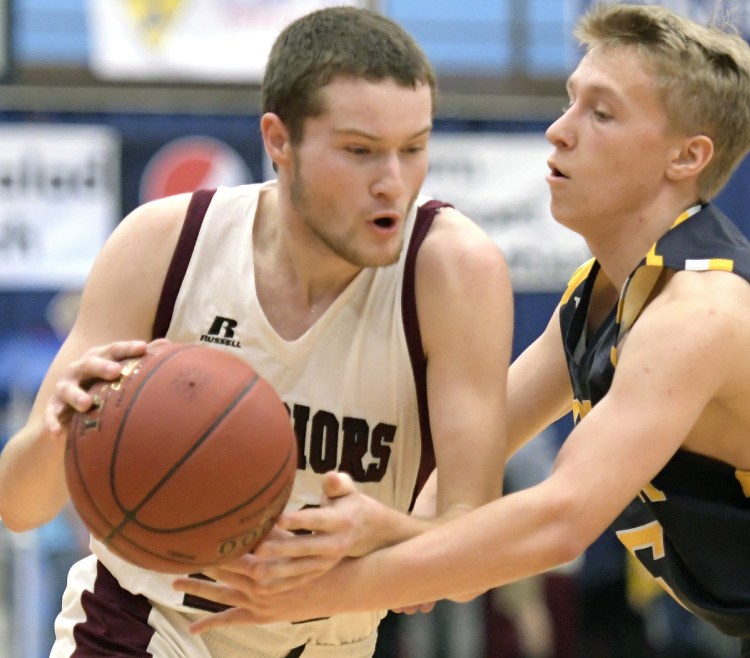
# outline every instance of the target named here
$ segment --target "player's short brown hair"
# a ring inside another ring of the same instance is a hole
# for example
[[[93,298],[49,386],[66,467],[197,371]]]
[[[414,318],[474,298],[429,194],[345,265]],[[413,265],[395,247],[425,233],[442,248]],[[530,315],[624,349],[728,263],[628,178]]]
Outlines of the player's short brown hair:
[[[404,86],[416,87],[421,84],[429,85],[435,103],[436,79],[432,66],[414,39],[395,22],[374,11],[348,6],[322,9],[306,15],[293,22],[283,30],[273,45],[267,64],[263,81],[262,102],[263,112],[273,112],[283,120],[289,131],[292,143],[299,143],[303,137],[305,119],[321,115],[325,111],[319,91],[337,77],[362,78],[372,81],[391,79]]]

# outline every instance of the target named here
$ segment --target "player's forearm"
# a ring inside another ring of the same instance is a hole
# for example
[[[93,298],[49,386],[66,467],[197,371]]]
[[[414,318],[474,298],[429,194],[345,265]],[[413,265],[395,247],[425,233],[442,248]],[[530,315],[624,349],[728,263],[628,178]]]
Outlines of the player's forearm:
[[[558,315],[556,310],[552,315],[543,333],[526,348],[512,363],[508,372],[507,412],[506,416],[507,430],[506,461],[523,445],[571,410],[573,395],[562,339]]]
[[[399,512],[377,502],[377,508],[365,518],[369,529],[364,534],[367,543],[357,544],[355,552],[350,555],[357,557],[375,550],[409,540],[440,525],[472,510],[474,506],[456,504],[437,516],[426,516],[418,514],[410,515]]]
[[[520,493],[501,499],[402,543],[385,548],[362,558],[342,564],[335,577],[345,583],[344,599],[337,601],[335,612],[404,607],[442,598],[460,598],[542,572],[576,558],[588,540],[577,524],[575,511],[566,502],[551,504],[548,498]],[[357,600],[348,600],[348,592],[357,592]]]
[[[19,532],[32,529],[49,521],[57,515],[68,499],[63,467],[64,447],[64,437],[50,437],[44,429],[41,420],[28,424],[15,434],[0,454],[0,517],[6,527],[13,531]]]
[[[297,579],[292,587],[279,587],[271,572],[259,573],[254,560],[241,559],[227,570],[248,576],[221,585],[183,578],[177,585],[177,589],[243,609],[237,616],[244,623],[269,623],[275,621],[296,621],[341,613],[406,608],[445,598],[465,598],[487,589],[542,572],[576,557],[601,529],[593,526],[586,517],[585,499],[573,492],[539,486],[499,499],[410,539],[356,558],[340,560],[333,568],[302,583]],[[272,583],[271,589],[255,587],[258,576]],[[228,622],[220,619],[200,626],[202,630]]]

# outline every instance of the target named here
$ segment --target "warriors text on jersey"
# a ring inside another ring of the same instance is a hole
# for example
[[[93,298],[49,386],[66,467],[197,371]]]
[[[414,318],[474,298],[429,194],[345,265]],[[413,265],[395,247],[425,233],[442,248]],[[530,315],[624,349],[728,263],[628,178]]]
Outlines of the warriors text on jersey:
[[[614,522],[613,528],[622,542],[644,565],[655,578],[686,607],[727,634],[742,637],[750,637],[750,472],[737,470],[728,464],[696,453],[679,450],[651,482]],[[600,265],[595,259],[580,268],[571,281],[560,308],[562,336],[574,392],[574,411],[577,421],[607,393],[613,379],[617,361],[617,345],[637,317],[662,270],[725,270],[750,281],[750,243],[717,208],[710,204],[684,213],[649,252],[626,282],[619,303],[587,343],[586,338],[586,319]]]

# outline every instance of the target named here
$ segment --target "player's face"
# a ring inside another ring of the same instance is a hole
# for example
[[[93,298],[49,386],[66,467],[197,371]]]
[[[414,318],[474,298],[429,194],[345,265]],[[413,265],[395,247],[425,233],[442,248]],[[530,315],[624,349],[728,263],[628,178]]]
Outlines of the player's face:
[[[551,211],[556,220],[589,238],[612,231],[618,222],[625,226],[642,217],[657,203],[669,186],[665,173],[677,136],[668,132],[668,118],[653,81],[634,52],[627,48],[590,51],[582,60],[568,82],[570,103],[563,115],[547,129],[547,138],[555,148],[549,162],[551,172],[547,179],[551,189]]]
[[[345,78],[335,80],[322,89],[325,111],[321,116],[305,120],[303,141],[294,147],[291,177],[291,201],[304,229],[321,247],[358,266],[382,266],[396,262],[402,249],[404,220],[415,200],[427,173],[428,165],[427,146],[432,124],[432,101],[429,86],[403,87],[390,80],[376,82]]]

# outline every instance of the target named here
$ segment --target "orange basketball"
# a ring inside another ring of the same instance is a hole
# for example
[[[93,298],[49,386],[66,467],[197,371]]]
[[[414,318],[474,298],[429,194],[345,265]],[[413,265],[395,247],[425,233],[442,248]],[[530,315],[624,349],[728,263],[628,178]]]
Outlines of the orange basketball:
[[[69,427],[65,456],[65,473],[72,501],[88,529],[116,554],[138,566],[165,573],[193,573],[251,551],[271,528],[287,502],[296,472],[296,443],[288,411],[274,389],[246,363],[231,354],[201,345],[165,343],[150,347],[145,356],[124,362],[122,377],[112,382],[97,381],[91,388],[95,407],[84,413],[75,413]]]

